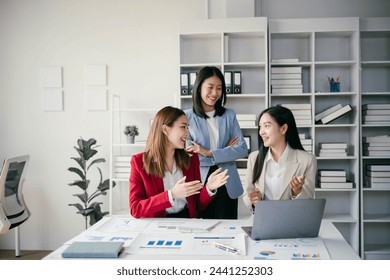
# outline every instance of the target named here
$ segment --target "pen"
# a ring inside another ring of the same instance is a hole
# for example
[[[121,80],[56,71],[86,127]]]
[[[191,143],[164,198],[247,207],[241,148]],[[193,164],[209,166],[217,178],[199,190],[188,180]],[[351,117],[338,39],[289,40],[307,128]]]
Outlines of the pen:
[[[218,248],[228,252],[231,253],[238,255],[240,254],[239,250],[233,247],[231,247],[227,245],[217,242],[214,242],[214,246]]]

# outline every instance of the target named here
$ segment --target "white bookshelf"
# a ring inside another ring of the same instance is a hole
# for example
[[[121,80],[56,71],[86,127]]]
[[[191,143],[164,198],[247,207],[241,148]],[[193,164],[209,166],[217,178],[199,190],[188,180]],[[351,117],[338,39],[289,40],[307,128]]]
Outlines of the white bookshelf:
[[[270,70],[275,67],[301,67],[303,93],[272,93],[271,82],[269,88],[269,105],[274,106],[278,104],[310,104],[312,116],[310,124],[298,125],[299,133],[304,133],[307,138],[311,138],[313,144],[312,151],[317,156],[318,164],[318,169],[341,169],[346,171],[348,181],[352,181],[355,186],[351,189],[334,189],[316,188],[316,198],[326,198],[325,219],[332,221],[352,247],[359,252],[359,129],[359,18],[324,18],[322,19],[301,19],[269,20],[269,46]],[[315,115],[338,103],[345,105],[350,104],[353,110],[347,114],[327,124],[316,124],[314,120]],[[319,157],[319,144],[327,142],[343,142],[348,143],[347,156]],[[330,92],[328,77],[337,77],[341,77],[340,92]],[[273,63],[271,59],[298,59],[298,62]]]
[[[360,25],[361,72],[361,104],[370,104],[374,103],[385,104],[390,104],[390,18],[360,18]],[[387,187],[381,188],[370,188],[367,184],[366,177],[367,173],[366,169],[367,165],[372,165],[383,164],[390,165],[390,156],[365,156],[363,151],[364,145],[362,140],[361,148],[361,180],[362,184],[361,193],[361,256],[365,259],[390,259],[390,183]],[[386,122],[375,124],[364,124],[362,115],[361,129],[360,133],[362,137],[367,137],[381,135],[390,135],[390,122]]]
[[[125,108],[121,107],[120,96],[112,94],[110,102],[111,106],[110,111],[110,166],[109,175],[110,179],[109,200],[109,215],[130,215],[129,204],[129,191],[130,161],[132,155],[144,151],[144,149],[149,131],[151,122],[158,110],[153,108]],[[139,135],[135,137],[135,142],[131,144],[127,142],[126,136],[123,132],[126,125],[136,125],[139,130]],[[116,181],[116,185],[113,189],[111,182]]]

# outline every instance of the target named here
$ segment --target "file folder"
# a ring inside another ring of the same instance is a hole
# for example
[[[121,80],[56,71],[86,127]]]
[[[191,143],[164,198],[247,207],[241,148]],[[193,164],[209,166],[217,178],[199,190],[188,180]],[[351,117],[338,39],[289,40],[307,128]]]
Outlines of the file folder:
[[[226,94],[231,94],[233,90],[232,91],[233,86],[232,79],[233,79],[232,75],[233,73],[229,71],[228,71],[224,73],[224,76],[226,88]]]
[[[189,95],[192,95],[193,91],[194,84],[196,79],[197,74],[196,72],[192,72],[190,73],[189,74]]]
[[[77,242],[77,241],[69,245],[69,247],[65,249],[61,256],[64,258],[118,258],[120,254],[123,249],[124,242],[104,241],[90,241],[92,242],[84,241],[86,242],[81,241]]]
[[[241,71],[234,71],[233,82],[233,88],[234,94],[240,94],[241,92]]]
[[[181,95],[189,95],[189,83],[188,78],[189,78],[187,73],[182,73],[181,76]]]

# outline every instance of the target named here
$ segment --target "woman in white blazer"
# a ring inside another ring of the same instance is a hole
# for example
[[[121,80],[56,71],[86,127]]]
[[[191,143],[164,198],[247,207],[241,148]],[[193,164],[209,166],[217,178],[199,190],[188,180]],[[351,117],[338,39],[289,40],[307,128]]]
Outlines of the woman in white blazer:
[[[244,203],[252,212],[257,201],[266,199],[273,200],[302,199],[314,198],[315,192],[315,181],[317,169],[317,161],[314,155],[305,151],[302,146],[299,137],[298,131],[294,117],[291,111],[287,108],[278,105],[264,110],[260,115],[259,120],[259,149],[249,155],[247,167],[246,180],[243,197]]]
[[[189,109],[185,111],[189,121],[190,143],[187,151],[198,153],[201,166],[201,177],[203,182],[207,182],[208,177],[212,172],[220,167],[224,170],[228,170],[229,179],[225,186],[219,188],[213,200],[201,214],[201,217],[209,219],[237,219],[238,209],[238,199],[243,193],[243,189],[236,166],[235,160],[246,157],[248,152],[246,144],[236,117],[236,113],[232,110],[224,107],[226,100],[226,87],[223,74],[218,68],[211,66],[206,66],[199,71],[194,85],[192,94],[193,108]]]

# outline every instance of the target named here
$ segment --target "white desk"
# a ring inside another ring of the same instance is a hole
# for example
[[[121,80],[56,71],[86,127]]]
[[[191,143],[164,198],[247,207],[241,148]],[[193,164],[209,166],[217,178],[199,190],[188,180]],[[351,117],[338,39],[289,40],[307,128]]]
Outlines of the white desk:
[[[259,243],[249,238],[245,238],[244,245],[246,251],[246,255],[235,255],[224,251],[215,255],[209,253],[194,253],[198,247],[194,247],[193,251],[189,250],[182,253],[177,250],[172,251],[138,250],[133,248],[139,248],[141,243],[145,245],[145,238],[149,238],[155,240],[159,238],[168,240],[189,238],[189,233],[172,232],[164,231],[168,227],[150,228],[151,224],[174,224],[178,222],[186,221],[188,219],[132,219],[129,217],[117,216],[105,217],[95,225],[74,238],[44,258],[46,260],[54,259],[55,260],[62,259],[61,254],[71,242],[76,240],[80,241],[92,237],[96,240],[100,238],[115,238],[115,236],[123,236],[127,235],[131,240],[129,245],[119,259],[156,260],[211,259],[218,259],[222,260],[227,259],[254,259],[254,256],[259,256],[258,249]],[[356,260],[360,259],[356,252],[352,248],[345,240],[333,224],[329,221],[323,220],[321,226],[319,237],[319,241],[329,256],[333,260]],[[240,226],[251,225],[251,220],[222,220],[210,233],[218,232],[216,234],[228,235],[228,231],[233,230],[231,231],[240,236],[244,233]],[[305,243],[311,239],[300,239]]]

